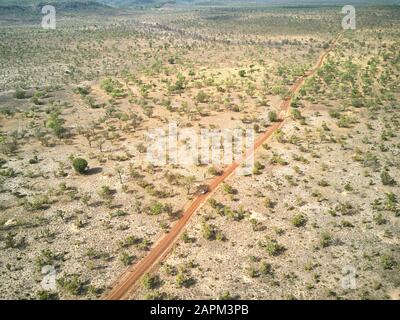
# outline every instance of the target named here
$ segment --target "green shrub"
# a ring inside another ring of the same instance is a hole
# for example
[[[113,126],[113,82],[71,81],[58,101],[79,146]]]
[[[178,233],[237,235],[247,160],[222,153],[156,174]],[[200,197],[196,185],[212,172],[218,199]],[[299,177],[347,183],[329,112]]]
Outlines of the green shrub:
[[[220,212],[225,216],[235,221],[239,221],[243,219],[246,213],[243,207],[240,207],[239,210],[234,210],[229,207],[225,206]]]
[[[72,163],[73,167],[76,172],[80,174],[84,174],[87,172],[88,164],[87,160],[86,160],[82,158],[75,158]]]
[[[7,155],[11,155],[12,154],[17,150],[18,146],[18,142],[16,138],[14,137],[12,137],[0,135],[0,152],[1,152]]]
[[[268,118],[270,122],[277,122],[278,118],[277,113],[274,111],[270,111],[268,114]]]
[[[152,300],[156,301],[165,300],[176,300],[177,298],[168,294],[164,292],[154,291],[156,292],[152,292],[148,293],[144,296],[144,300]]]
[[[360,108],[364,106],[364,101],[361,99],[357,98],[353,98],[352,101],[352,105],[356,108]]]
[[[257,175],[261,174],[261,170],[262,170],[266,167],[258,161],[256,161],[253,168],[253,174]]]
[[[227,291],[223,293],[219,296],[219,300],[232,300],[235,298],[230,294],[231,293]]]
[[[298,109],[292,108],[291,113],[294,119],[299,120],[303,119],[303,117],[301,113]]]
[[[130,255],[126,252],[122,252],[124,253],[121,253],[120,257],[120,261],[122,262],[124,266],[128,266],[133,263],[134,257]]]
[[[264,261],[263,260],[260,264],[259,272],[263,275],[271,275],[272,273],[272,266],[271,264]]]
[[[332,236],[329,234],[325,232],[321,234],[320,238],[320,242],[321,246],[325,248],[326,247],[330,246],[332,243]]]
[[[249,277],[254,278],[259,277],[260,275],[258,271],[259,270],[254,269],[256,268],[251,267],[247,270],[248,272]]]
[[[347,115],[341,115],[338,122],[338,126],[341,128],[350,128],[350,126],[356,122],[353,118]]]
[[[283,166],[288,165],[288,162],[284,159],[280,155],[274,154],[270,160],[270,163],[276,165],[276,164],[283,165]]]
[[[26,95],[25,91],[21,89],[18,89],[16,90],[14,95],[16,99],[24,99]]]
[[[115,211],[110,213],[110,218],[112,218],[124,216],[128,215],[128,213],[126,211],[119,209]]]
[[[57,293],[45,290],[41,290],[37,292],[36,295],[39,301],[40,300],[59,300],[59,297]]]
[[[40,255],[36,257],[36,259],[35,263],[38,270],[40,271],[43,266],[50,265],[54,265],[55,261],[62,259],[62,255],[56,254],[51,251],[52,250],[47,249],[46,250],[42,250]]]
[[[90,87],[84,86],[79,86],[75,88],[74,87],[73,92],[76,94],[80,94],[81,96],[85,96],[89,94],[90,92]]]
[[[184,243],[193,243],[194,241],[194,239],[189,236],[186,230],[182,235],[181,238]]]
[[[387,254],[384,254],[381,258],[381,262],[384,269],[387,270],[391,270],[395,267],[397,266],[397,261],[391,256]]]
[[[29,211],[35,211],[44,209],[48,206],[49,202],[49,200],[48,196],[44,195],[38,195],[40,196],[35,196],[35,197],[31,199],[26,201],[24,205],[25,209]]]
[[[353,187],[352,187],[350,182],[349,182],[345,185],[344,189],[349,192],[353,191]]]
[[[307,220],[306,217],[301,214],[296,214],[298,215],[293,216],[292,220],[291,220],[293,225],[296,227],[300,227],[304,226]]]
[[[57,280],[57,283],[65,290],[69,293],[76,296],[78,295],[82,295],[84,292],[84,286],[83,284],[77,275],[72,275],[74,276],[65,276]]]
[[[108,205],[112,205],[111,204],[114,198],[114,193],[116,192],[109,187],[105,185],[106,186],[102,186],[98,192],[99,197],[105,201]]]
[[[218,176],[222,174],[221,173],[218,169],[213,166],[209,168],[208,171],[209,174],[214,176]]]
[[[219,230],[218,229],[216,226],[204,223],[203,225],[202,234],[203,232],[203,237],[208,240],[214,240],[225,241],[226,239],[222,232]]]
[[[129,236],[123,240],[118,241],[118,244],[119,248],[127,248],[133,246],[133,245],[138,246],[143,243],[144,240],[141,238],[137,237],[133,235],[131,236]]]
[[[225,183],[223,186],[224,191],[229,194],[235,194],[235,189],[230,185]]]
[[[35,105],[41,105],[43,104],[37,96],[33,96],[31,99],[31,102]]]
[[[345,216],[350,216],[355,215],[357,214],[359,210],[355,207],[348,201],[344,203],[340,203],[336,205],[335,210]]]
[[[101,88],[105,91],[113,98],[120,98],[124,96],[125,95],[122,88],[122,84],[117,81],[110,78],[106,79],[101,82]]]
[[[66,130],[63,126],[64,122],[64,120],[60,118],[59,117],[58,113],[52,113],[47,120],[47,125],[46,123],[47,128],[48,128],[52,129],[53,133],[56,137],[61,138],[64,136]]]
[[[393,193],[387,193],[386,196],[386,200],[385,209],[392,212],[396,212],[398,210],[397,205],[397,198],[395,194]]]
[[[341,226],[344,227],[349,228],[353,228],[354,226],[352,223],[346,220],[344,220],[341,222]]]
[[[388,186],[392,186],[396,184],[396,182],[385,169],[381,174],[380,176],[381,178],[382,184]]]
[[[329,114],[332,118],[339,119],[341,115],[339,111],[335,110],[331,110],[330,109]]]
[[[319,181],[318,184],[318,185],[322,187],[326,187],[330,185],[329,182],[323,179],[324,180]]]
[[[208,200],[208,204],[214,209],[220,209],[221,206],[220,203],[213,198],[211,198]]]
[[[178,74],[177,77],[177,79],[175,83],[168,86],[168,91],[172,93],[173,92],[181,92],[185,89],[187,82],[186,78],[181,74]]]
[[[148,273],[146,273],[143,277],[141,281],[142,286],[147,289],[154,289],[160,284],[160,280],[159,276],[153,276]]]
[[[157,215],[161,214],[164,210],[164,206],[163,204],[159,202],[156,202],[149,206],[148,210],[148,214],[153,215]]]
[[[381,225],[382,225],[386,223],[386,220],[381,212],[377,213],[377,214],[373,216],[373,220],[374,220],[376,224]]]
[[[5,243],[5,248],[17,248],[21,249],[25,247],[26,245],[25,237],[23,237],[18,240],[16,238],[17,235],[14,233],[8,233],[5,237],[4,241]]]
[[[264,206],[267,208],[272,209],[276,206],[275,205],[274,201],[270,198],[269,197],[265,197],[264,202]]]
[[[284,252],[287,249],[282,245],[281,245],[275,241],[271,241],[266,245],[266,249],[269,255],[273,256],[277,256]]]
[[[200,103],[206,103],[209,99],[209,97],[204,91],[200,90],[197,95],[196,98],[196,100]]]
[[[205,239],[210,240],[214,240],[215,238],[215,234],[214,230],[212,226],[208,224],[205,224],[204,223],[202,232]]]
[[[183,273],[179,273],[176,277],[176,282],[178,287],[180,288],[184,287],[187,288],[195,284],[195,279],[190,277],[185,276]]]

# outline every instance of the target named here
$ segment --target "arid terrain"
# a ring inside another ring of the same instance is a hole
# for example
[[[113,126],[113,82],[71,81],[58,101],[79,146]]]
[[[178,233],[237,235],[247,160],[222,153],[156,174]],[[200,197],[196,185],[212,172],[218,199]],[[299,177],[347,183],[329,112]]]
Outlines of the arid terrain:
[[[283,127],[256,152],[252,175],[231,175],[193,216],[169,254],[145,276],[128,296],[133,299],[400,299],[400,137],[400,6],[362,6],[357,9],[357,29],[343,31],[341,7],[284,7],[263,5],[207,6],[171,5],[123,9],[95,3],[57,8],[57,29],[48,31],[41,28],[41,11],[5,5],[0,16],[0,299],[99,299],[105,296],[124,272],[144,258],[175,224],[196,196],[196,187],[209,183],[227,168],[222,165],[154,165],[148,161],[149,132],[157,128],[167,130],[172,122],[180,129],[190,128],[199,133],[204,129],[254,129],[259,136],[278,122],[281,102],[293,95]],[[313,75],[307,76],[321,56],[339,35],[338,41]],[[301,77],[307,78],[295,95],[289,93],[293,85]],[[54,275],[54,287],[43,286],[43,280]],[[181,138],[180,148],[188,143]]]

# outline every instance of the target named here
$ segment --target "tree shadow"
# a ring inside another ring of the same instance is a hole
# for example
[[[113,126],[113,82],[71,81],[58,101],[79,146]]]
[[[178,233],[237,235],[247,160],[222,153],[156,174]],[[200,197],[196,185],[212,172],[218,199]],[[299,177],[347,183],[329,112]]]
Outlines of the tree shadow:
[[[92,175],[97,174],[102,172],[104,170],[100,167],[95,167],[93,168],[89,168],[86,172],[87,175]]]

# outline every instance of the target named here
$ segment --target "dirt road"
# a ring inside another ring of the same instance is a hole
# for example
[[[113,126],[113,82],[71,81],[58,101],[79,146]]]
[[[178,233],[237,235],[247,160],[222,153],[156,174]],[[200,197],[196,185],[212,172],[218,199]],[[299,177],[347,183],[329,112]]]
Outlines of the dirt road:
[[[112,290],[109,291],[104,298],[106,300],[118,300],[126,298],[129,293],[133,290],[141,277],[146,273],[151,271],[169,252],[172,247],[179,238],[184,228],[192,216],[230,175],[249,157],[252,156],[257,149],[271,138],[276,131],[282,127],[287,117],[292,98],[288,97],[281,103],[279,117],[279,122],[274,123],[255,141],[254,148],[246,152],[241,161],[235,162],[228,166],[222,175],[217,177],[209,184],[210,192],[207,194],[197,196],[185,211],[181,218],[174,224],[170,230],[150,251],[140,262],[127,270],[116,283]],[[328,54],[334,47],[340,37],[339,35],[333,42],[330,48],[321,55],[315,67],[304,76],[298,79],[293,85],[290,91],[292,94],[297,93],[306,79],[312,76],[319,67],[323,64],[325,59]]]

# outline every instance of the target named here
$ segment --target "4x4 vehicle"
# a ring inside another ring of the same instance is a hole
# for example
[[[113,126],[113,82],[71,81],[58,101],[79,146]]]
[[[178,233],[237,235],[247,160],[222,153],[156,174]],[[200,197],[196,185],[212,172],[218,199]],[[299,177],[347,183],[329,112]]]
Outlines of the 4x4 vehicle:
[[[202,195],[207,194],[210,190],[209,186],[207,185],[199,185],[196,190],[196,195]]]

